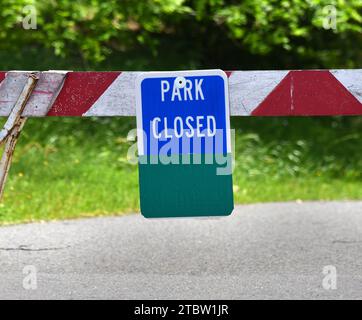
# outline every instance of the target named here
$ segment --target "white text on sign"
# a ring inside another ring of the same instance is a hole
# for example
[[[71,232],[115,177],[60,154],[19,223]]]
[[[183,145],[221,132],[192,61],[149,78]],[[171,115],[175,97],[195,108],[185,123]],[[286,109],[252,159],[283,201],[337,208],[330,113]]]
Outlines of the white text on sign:
[[[181,138],[185,134],[187,138],[198,137],[211,137],[215,136],[216,132],[216,120],[214,116],[208,115],[210,116],[197,116],[195,120],[195,118],[191,116],[187,116],[184,122],[182,117],[178,116],[174,118],[173,125],[173,129],[168,129],[168,122],[167,117],[162,118],[155,117],[151,123],[152,125],[152,134],[155,139],[159,139],[163,138],[166,139],[174,137]],[[165,129],[161,132],[158,131],[158,124],[162,122]]]
[[[172,88],[171,90],[171,83],[167,80],[161,80],[161,100],[163,103],[167,99],[171,99],[171,101],[182,101],[205,100],[202,88],[203,79],[194,79],[194,81],[189,79],[185,79],[185,83],[178,83],[177,81],[173,81]]]

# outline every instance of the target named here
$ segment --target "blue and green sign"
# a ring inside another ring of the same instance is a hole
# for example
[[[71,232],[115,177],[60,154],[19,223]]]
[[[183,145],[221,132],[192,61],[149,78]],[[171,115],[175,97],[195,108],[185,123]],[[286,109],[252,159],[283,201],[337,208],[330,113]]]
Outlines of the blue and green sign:
[[[146,218],[167,217],[222,216],[229,215],[233,209],[231,147],[227,76],[222,70],[204,70],[198,71],[156,72],[142,73],[139,77],[137,83],[137,115],[140,195],[141,212]]]

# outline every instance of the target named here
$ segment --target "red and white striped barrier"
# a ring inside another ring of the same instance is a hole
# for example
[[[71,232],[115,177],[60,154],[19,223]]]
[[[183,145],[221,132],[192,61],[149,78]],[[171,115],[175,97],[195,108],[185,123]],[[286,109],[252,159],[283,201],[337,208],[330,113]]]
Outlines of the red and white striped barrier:
[[[355,70],[316,70],[294,71],[228,71],[231,115],[254,116],[308,116],[331,115],[362,115],[362,69]],[[135,116],[135,82],[138,72],[65,72],[49,71],[40,73],[39,80],[28,102],[22,115],[26,117],[59,116]],[[28,78],[28,72],[11,71],[9,72],[0,72],[0,116],[8,116],[13,108]]]

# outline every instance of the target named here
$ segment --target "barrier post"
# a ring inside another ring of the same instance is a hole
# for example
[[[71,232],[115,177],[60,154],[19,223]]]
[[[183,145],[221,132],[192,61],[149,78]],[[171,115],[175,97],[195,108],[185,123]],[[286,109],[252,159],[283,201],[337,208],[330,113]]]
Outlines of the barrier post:
[[[6,181],[11,164],[12,158],[15,148],[17,142],[20,135],[21,131],[25,124],[27,118],[22,116],[23,111],[34,89],[39,78],[38,74],[34,73],[30,73],[27,81],[22,91],[3,128],[0,132],[0,144],[5,144],[4,149],[0,163],[0,200],[1,200],[5,186]]]

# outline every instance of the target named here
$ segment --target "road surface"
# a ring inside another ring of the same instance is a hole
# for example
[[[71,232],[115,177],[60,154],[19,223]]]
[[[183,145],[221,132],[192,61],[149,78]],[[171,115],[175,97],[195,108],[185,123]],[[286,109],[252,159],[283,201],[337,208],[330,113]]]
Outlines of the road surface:
[[[232,216],[219,219],[171,219],[147,220],[138,214],[122,217],[109,217],[0,227],[0,298],[5,299],[222,299],[297,299],[362,298],[362,201],[350,202],[277,203],[237,206]]]

